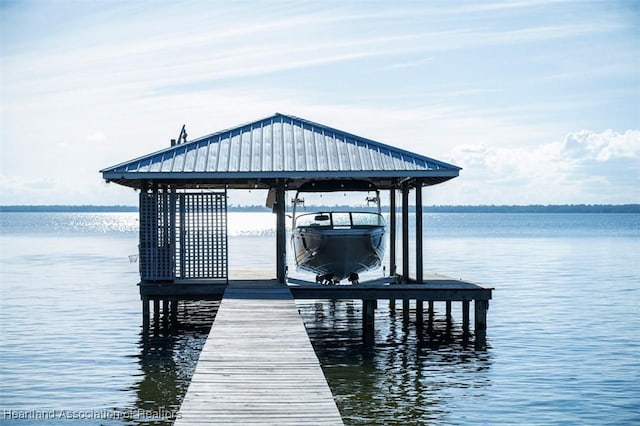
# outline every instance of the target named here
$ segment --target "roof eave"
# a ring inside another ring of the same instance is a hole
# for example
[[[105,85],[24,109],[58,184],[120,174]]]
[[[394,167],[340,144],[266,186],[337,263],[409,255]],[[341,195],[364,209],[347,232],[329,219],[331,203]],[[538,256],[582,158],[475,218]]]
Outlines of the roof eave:
[[[227,186],[231,189],[236,188],[245,188],[250,183],[259,181],[292,180],[303,182],[308,180],[345,178],[345,171],[306,172],[302,171],[274,172],[263,172],[259,173],[253,172],[185,172],[180,173],[164,172],[128,172],[104,171],[103,178],[108,182],[113,182],[122,185],[140,189],[149,182],[162,182],[168,184],[174,184],[189,187],[212,184]],[[431,186],[458,177],[460,168],[445,170],[414,170],[406,171],[401,174],[396,171],[373,171],[369,170],[357,171],[352,171],[348,174],[348,178],[390,182],[387,187],[393,186],[392,182],[401,181],[407,179],[419,179],[422,186]]]
[[[137,180],[142,179],[159,180],[223,179],[232,182],[236,180],[255,179],[300,178],[343,178],[347,175],[352,178],[372,177],[395,178],[444,177],[458,177],[460,169],[441,169],[437,170],[411,170],[400,172],[392,170],[388,171],[378,171],[366,170],[345,172],[341,171],[325,171],[321,172],[291,171],[246,172],[183,172],[179,173],[173,172],[137,172],[103,171],[103,179],[108,180]]]

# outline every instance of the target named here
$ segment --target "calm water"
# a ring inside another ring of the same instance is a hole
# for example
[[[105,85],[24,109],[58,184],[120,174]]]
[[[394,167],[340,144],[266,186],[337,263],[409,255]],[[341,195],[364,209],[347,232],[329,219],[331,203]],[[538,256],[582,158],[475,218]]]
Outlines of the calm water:
[[[432,326],[417,331],[412,311],[407,320],[399,305],[394,314],[385,301],[378,304],[375,347],[364,349],[360,339],[360,302],[299,302],[299,307],[346,424],[640,424],[640,215],[592,214],[426,214],[425,219],[425,270],[475,281],[496,288],[488,316],[487,350],[477,351],[463,338],[459,325],[459,306],[454,305],[453,323],[448,325],[438,304]],[[15,424],[169,425],[172,413],[179,407],[216,310],[217,303],[181,303],[177,322],[142,334],[137,268],[127,257],[137,251],[136,213],[89,214],[1,213],[0,218],[0,423]],[[273,268],[274,247],[273,216],[268,213],[230,213],[230,268]]]

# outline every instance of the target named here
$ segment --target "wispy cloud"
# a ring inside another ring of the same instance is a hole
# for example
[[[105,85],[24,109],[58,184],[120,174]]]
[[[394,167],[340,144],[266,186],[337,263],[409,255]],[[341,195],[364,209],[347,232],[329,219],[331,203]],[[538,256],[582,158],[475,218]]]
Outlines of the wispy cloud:
[[[357,2],[285,3],[161,3],[150,8],[148,3],[81,3],[78,7],[46,3],[16,3],[11,11],[3,9],[2,90],[2,185],[18,185],[46,168],[54,178],[55,190],[100,199],[105,191],[96,170],[163,147],[185,121],[194,137],[279,111],[294,114],[466,167],[462,178],[451,187],[469,188],[483,180],[502,189],[491,196],[504,198],[508,185],[534,191],[535,182],[555,173],[568,179],[586,166],[587,160],[576,163],[562,143],[562,135],[584,128],[596,128],[605,140],[621,140],[602,131],[622,132],[637,125],[637,97],[628,89],[637,79],[638,59],[629,52],[636,40],[621,12],[596,4],[591,9],[574,2],[523,1],[486,3],[470,2],[444,6],[421,2],[368,4],[366,8]],[[617,161],[627,165],[634,157],[623,156],[628,142],[611,142],[599,148],[598,156],[609,156],[607,161],[591,158],[593,167]],[[458,191],[466,197],[476,197],[480,187]],[[70,189],[81,180],[95,192]],[[531,159],[544,157],[555,160],[528,167]],[[28,185],[22,188],[37,199],[45,196]],[[614,178],[598,167],[600,179]]]
[[[484,46],[517,44],[553,40],[615,30],[616,25],[610,23],[601,25],[569,24],[498,30],[481,26],[462,29],[425,31],[418,28],[407,28],[391,32],[382,27],[374,34],[345,33],[345,27],[334,29],[332,25],[361,19],[360,14],[352,12],[338,19],[326,13],[303,13],[264,20],[259,16],[248,14],[229,23],[217,22],[213,25],[201,19],[195,27],[184,27],[179,23],[160,32],[143,26],[132,33],[137,39],[133,41],[125,38],[109,43],[98,43],[108,37],[100,32],[113,31],[110,26],[97,27],[94,33],[87,33],[86,43],[61,49],[55,44],[51,50],[27,51],[7,58],[6,73],[13,83],[7,93],[45,93],[57,90],[73,90],[79,88],[104,87],[105,76],[111,89],[129,91],[136,85],[141,88],[172,86],[195,81],[214,81],[223,79],[247,77],[308,67],[373,58],[382,59],[400,55],[423,56],[431,53]],[[383,66],[388,70],[413,67],[433,60],[432,55],[420,60],[402,58]],[[139,16],[130,17],[120,16],[111,19],[123,19],[122,25],[137,25]],[[410,9],[407,15],[398,17],[398,21],[411,18]]]

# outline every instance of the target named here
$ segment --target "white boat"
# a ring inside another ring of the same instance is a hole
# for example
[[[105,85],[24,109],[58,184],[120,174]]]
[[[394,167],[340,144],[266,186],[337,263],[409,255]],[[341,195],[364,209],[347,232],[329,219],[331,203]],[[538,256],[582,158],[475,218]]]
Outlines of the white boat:
[[[321,211],[296,215],[296,205],[300,202],[299,193],[305,190],[312,192],[321,192],[317,187],[302,186],[294,200],[292,235],[292,242],[297,268],[315,273],[317,283],[334,284],[346,278],[353,283],[358,283],[358,273],[381,266],[385,245],[385,221],[380,212],[380,204],[378,191],[366,182],[366,190],[375,191],[376,196],[367,198],[367,202],[376,202],[378,212],[341,210],[333,211]],[[345,190],[347,187],[342,183],[338,183],[334,188],[325,182],[322,186],[322,190],[327,191]],[[357,188],[347,190],[361,190],[362,185],[355,185],[349,181],[349,187]]]

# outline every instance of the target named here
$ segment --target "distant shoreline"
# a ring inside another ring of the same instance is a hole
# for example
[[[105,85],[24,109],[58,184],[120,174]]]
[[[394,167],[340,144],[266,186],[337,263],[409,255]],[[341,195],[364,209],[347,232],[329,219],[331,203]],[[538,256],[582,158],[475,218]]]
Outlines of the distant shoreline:
[[[423,212],[428,213],[640,213],[640,204],[567,204],[564,205],[442,205],[423,206]],[[0,209],[0,213],[83,213],[138,212],[138,206],[116,205],[2,205]],[[249,206],[229,206],[228,210],[234,212],[267,212],[271,209],[257,205]],[[307,206],[307,210],[346,209],[350,206]],[[383,211],[388,212],[388,207],[384,206]],[[410,206],[410,211],[414,212],[414,206]]]

